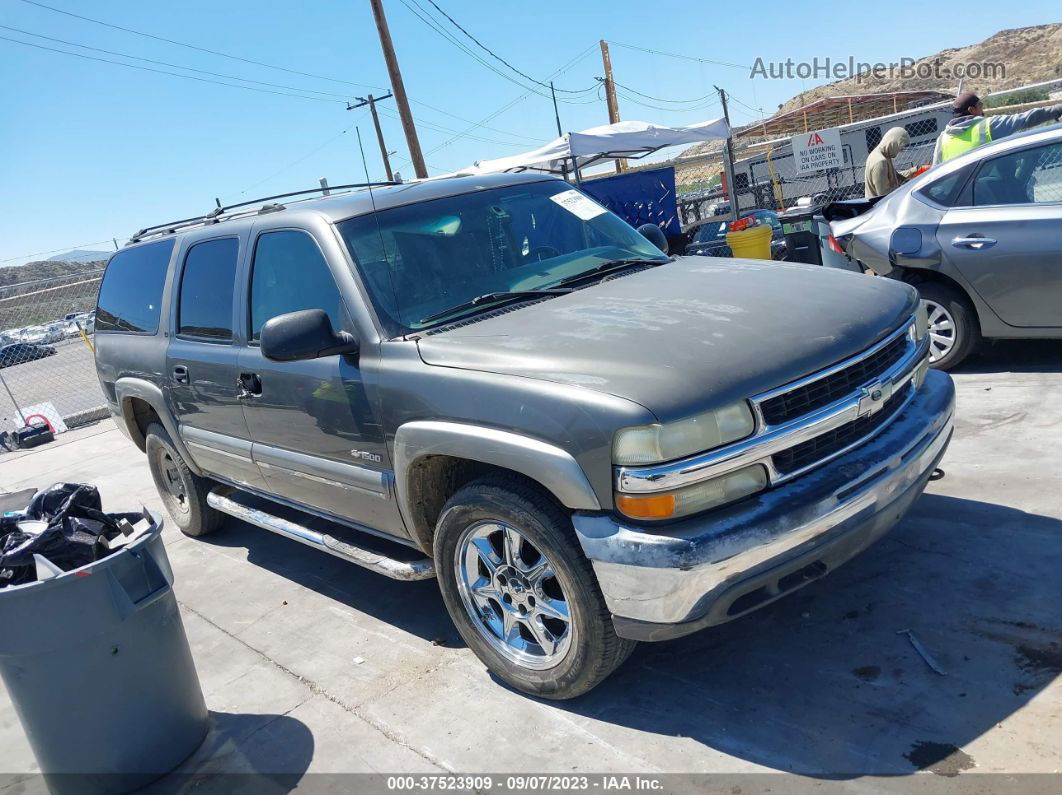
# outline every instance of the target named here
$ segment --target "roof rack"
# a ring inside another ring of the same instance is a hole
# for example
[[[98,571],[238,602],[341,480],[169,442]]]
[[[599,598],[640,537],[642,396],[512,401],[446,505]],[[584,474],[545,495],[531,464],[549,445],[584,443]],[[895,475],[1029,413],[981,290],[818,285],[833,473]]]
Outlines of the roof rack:
[[[291,192],[264,197],[224,206],[215,198],[217,206],[205,215],[173,221],[143,228],[130,237],[129,243],[138,243],[148,236],[172,234],[182,229],[220,222],[225,214],[232,210],[253,205],[262,205],[261,210],[271,212],[284,209],[283,205],[277,204],[275,200],[320,193],[326,196],[338,190],[351,190],[365,188],[394,186],[404,184],[396,181],[380,181],[332,186],[324,185],[311,189]],[[254,211],[249,210],[239,214],[243,215]]]

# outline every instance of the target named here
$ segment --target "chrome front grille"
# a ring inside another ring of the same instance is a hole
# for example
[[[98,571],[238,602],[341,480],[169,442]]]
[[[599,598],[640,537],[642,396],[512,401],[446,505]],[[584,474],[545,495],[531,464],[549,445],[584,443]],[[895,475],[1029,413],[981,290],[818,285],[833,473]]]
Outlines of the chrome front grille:
[[[913,385],[908,383],[884,402],[881,409],[873,414],[863,416],[811,439],[776,453],[772,458],[776,470],[783,475],[789,475],[808,468],[845,450],[882,428],[905,404],[913,389]]]
[[[672,490],[756,464],[766,467],[770,486],[802,475],[870,439],[892,421],[913,398],[917,387],[916,372],[927,365],[928,339],[915,342],[913,320],[863,352],[823,370],[750,399],[757,422],[756,432],[744,439],[686,459],[649,466],[616,467],[615,490],[625,493],[648,493]]]
[[[768,425],[780,425],[831,403],[846,396],[863,385],[871,382],[885,373],[903,357],[911,343],[907,334],[895,337],[863,358],[818,379],[801,385],[760,402],[759,406],[763,420]]]

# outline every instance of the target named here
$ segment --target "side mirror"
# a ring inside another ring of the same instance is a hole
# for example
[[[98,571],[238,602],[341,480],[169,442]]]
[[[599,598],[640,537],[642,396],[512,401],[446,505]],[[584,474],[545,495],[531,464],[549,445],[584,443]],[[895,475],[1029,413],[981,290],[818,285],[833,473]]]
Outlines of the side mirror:
[[[353,335],[343,331],[335,332],[326,312],[321,309],[309,309],[285,314],[272,318],[263,325],[260,338],[262,354],[268,359],[278,361],[292,361],[313,359],[331,355],[357,352],[359,346]]]
[[[663,231],[657,225],[650,223],[640,225],[637,230],[640,234],[652,243],[665,254],[669,253],[669,245],[666,237]]]

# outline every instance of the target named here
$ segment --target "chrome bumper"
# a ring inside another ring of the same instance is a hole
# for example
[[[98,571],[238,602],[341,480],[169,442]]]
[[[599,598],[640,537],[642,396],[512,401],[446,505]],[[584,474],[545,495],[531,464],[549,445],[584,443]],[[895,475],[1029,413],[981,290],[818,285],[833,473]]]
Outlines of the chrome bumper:
[[[678,636],[743,615],[834,569],[885,534],[900,520],[923,489],[951,438],[955,391],[949,375],[930,370],[921,389],[881,433],[862,446],[802,476],[731,507],[685,521],[650,530],[611,515],[576,513],[573,522],[584,552],[591,561],[619,634],[636,639],[655,640]]]

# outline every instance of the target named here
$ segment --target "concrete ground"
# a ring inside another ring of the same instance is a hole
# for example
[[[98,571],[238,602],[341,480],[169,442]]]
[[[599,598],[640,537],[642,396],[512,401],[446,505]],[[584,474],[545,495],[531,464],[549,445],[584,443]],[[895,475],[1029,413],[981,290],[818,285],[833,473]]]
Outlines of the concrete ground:
[[[642,645],[619,671],[589,695],[569,703],[538,702],[499,685],[462,643],[445,612],[434,582],[398,583],[235,521],[207,539],[193,541],[168,528],[165,535],[179,601],[214,727],[206,743],[181,769],[184,773],[290,773],[292,783],[308,772],[484,771],[489,772],[798,773],[815,781],[873,775],[940,780],[931,774],[1058,773],[1062,768],[1062,502],[1057,461],[1062,439],[1062,344],[1021,344],[1000,346],[955,374],[959,395],[956,438],[942,465],[948,476],[932,484],[906,520],[884,540],[842,569],[749,617],[677,641]],[[0,462],[0,490],[42,485],[58,480],[96,482],[112,511],[145,505],[161,511],[144,459],[108,422],[71,433],[39,451],[6,455]],[[10,703],[0,694],[0,771],[28,775],[37,769]],[[933,672],[901,630],[910,630],[943,672]]]

